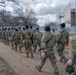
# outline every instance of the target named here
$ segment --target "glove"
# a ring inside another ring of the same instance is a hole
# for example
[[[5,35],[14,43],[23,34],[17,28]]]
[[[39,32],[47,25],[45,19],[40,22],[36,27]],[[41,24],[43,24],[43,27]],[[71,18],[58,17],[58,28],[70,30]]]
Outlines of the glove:
[[[67,63],[68,65],[72,65],[73,64],[73,60],[71,59],[69,59]]]

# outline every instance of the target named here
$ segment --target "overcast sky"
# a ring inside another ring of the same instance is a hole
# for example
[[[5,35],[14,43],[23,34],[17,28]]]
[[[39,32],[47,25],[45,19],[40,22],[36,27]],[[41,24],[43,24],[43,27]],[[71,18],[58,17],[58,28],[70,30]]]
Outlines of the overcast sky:
[[[57,21],[56,20],[56,15],[61,12],[62,12],[66,5],[70,3],[71,1],[72,5],[75,5],[75,0],[36,0],[33,2],[28,1],[31,3],[31,6],[34,10],[36,14],[36,16],[38,19],[38,23],[41,27],[42,26],[46,23],[54,21],[53,22]],[[7,1],[8,6],[7,7],[8,10],[12,11],[11,6],[11,4],[14,4],[10,2],[8,3]],[[24,3],[26,0],[17,0],[15,1],[19,1]],[[2,0],[0,0],[0,1],[1,1]]]

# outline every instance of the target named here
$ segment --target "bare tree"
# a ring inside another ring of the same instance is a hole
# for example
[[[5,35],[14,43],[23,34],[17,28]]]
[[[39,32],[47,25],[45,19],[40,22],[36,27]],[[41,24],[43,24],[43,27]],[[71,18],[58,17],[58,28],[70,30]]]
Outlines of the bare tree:
[[[7,14],[6,12],[5,13],[2,11],[1,15],[2,14],[2,19],[4,24],[5,23],[5,25],[18,25],[22,23],[23,24],[23,21],[25,25],[35,25],[37,23],[37,18],[35,17],[35,13],[34,13],[33,9],[30,8],[29,6],[29,3],[25,3],[25,5],[21,3],[18,0],[7,0],[7,1],[11,1],[15,3],[16,6],[14,8],[14,10],[17,15],[16,16],[14,16],[14,18],[12,18],[13,16],[9,14]],[[16,7],[17,6],[17,7]],[[22,20],[21,20],[22,19]]]
[[[36,24],[37,20],[37,17],[36,19],[35,14],[33,10],[34,9],[29,8],[29,6],[28,5],[24,5],[20,4],[22,5],[18,4],[19,7],[15,7],[14,9],[17,14],[17,15],[21,17],[25,24],[26,25],[31,25]]]

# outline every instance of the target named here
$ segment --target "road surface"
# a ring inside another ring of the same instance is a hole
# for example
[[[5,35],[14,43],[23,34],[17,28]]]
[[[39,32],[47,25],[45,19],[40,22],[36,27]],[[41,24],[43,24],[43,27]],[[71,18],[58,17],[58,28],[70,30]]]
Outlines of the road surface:
[[[39,64],[40,61],[38,55],[34,54],[34,58],[30,59],[32,58],[28,58],[24,57],[26,56],[24,49],[23,48],[23,53],[20,54],[19,52],[14,52],[16,51],[12,50],[10,46],[4,45],[1,41],[0,43],[0,53],[1,57],[5,59],[5,61],[9,63],[10,67],[14,70],[15,70],[15,72],[19,75],[55,75],[53,73],[53,69],[49,60],[47,60],[45,65],[44,66],[42,70],[42,72],[38,72],[35,68],[35,66]],[[57,62],[59,69],[60,75],[67,75],[65,72],[65,65],[64,65],[60,63],[59,62],[59,61],[58,62],[58,64]],[[60,60],[59,59],[58,55],[56,53],[57,60]],[[66,56],[68,55],[66,54],[65,54]]]

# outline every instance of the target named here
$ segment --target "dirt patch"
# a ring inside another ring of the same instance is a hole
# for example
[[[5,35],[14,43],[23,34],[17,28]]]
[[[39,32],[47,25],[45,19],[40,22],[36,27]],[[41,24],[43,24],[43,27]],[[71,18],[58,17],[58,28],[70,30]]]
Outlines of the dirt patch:
[[[4,59],[0,56],[0,75],[17,75],[14,71]]]

